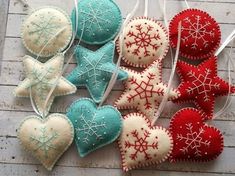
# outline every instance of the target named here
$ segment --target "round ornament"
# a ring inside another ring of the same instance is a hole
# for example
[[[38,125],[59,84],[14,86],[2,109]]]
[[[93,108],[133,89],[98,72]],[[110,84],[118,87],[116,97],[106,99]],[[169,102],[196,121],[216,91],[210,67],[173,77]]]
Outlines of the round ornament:
[[[54,7],[44,7],[33,11],[25,20],[22,26],[21,37],[23,41],[24,46],[32,53],[41,57],[49,57],[54,55],[58,52],[63,51],[68,45],[72,37],[72,26],[71,21],[68,15],[62,10],[58,8]]]
[[[165,56],[166,55],[169,48],[169,43],[167,34],[166,30],[160,23],[153,19],[146,17],[138,17],[133,19],[129,22],[129,23],[125,28],[124,38],[123,45],[123,60],[128,64],[135,67],[141,67],[145,68],[151,64],[157,59],[162,60]],[[120,51],[120,46],[118,42],[117,44],[117,49],[119,53]]]
[[[76,21],[75,8],[73,11],[71,16],[73,25],[74,27],[77,21],[78,27],[77,36],[79,39],[82,35],[82,41],[88,44],[102,44],[106,43],[114,38],[118,33],[121,27],[122,23],[122,17],[121,12],[118,6],[111,0],[81,0],[78,5],[78,12],[79,16],[77,20]]]
[[[181,12],[174,17],[173,18],[170,23],[169,28],[170,41],[172,48],[176,48],[177,43],[178,31],[178,25],[181,20],[182,26],[181,33],[181,37],[180,54],[184,57],[191,59],[205,59],[211,56],[213,56],[220,43],[221,39],[221,33],[220,28],[217,22],[207,13],[203,11],[196,9],[188,9]]]

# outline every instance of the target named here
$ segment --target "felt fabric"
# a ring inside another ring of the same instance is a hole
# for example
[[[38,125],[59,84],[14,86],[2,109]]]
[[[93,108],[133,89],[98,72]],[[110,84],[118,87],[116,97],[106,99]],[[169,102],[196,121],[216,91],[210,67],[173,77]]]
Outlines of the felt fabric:
[[[107,106],[97,107],[92,99],[85,98],[81,98],[73,103],[68,109],[67,114],[74,126],[75,132],[75,140],[78,151],[81,157],[83,157],[92,152],[102,147],[111,143],[117,139],[121,132],[122,128],[122,121],[120,112],[111,106]]]
[[[125,89],[123,93],[121,95],[115,102],[115,106],[119,109],[135,109],[142,113],[152,120],[158,108],[167,89],[167,85],[162,82],[162,66],[161,61],[157,60],[147,68],[143,71],[141,72],[137,72],[133,70],[126,68],[122,69],[128,73],[128,78],[124,83]],[[170,89],[168,97],[168,100],[172,100],[178,97],[179,96],[179,92],[173,89]]]
[[[138,17],[133,19],[132,19],[125,28],[124,32],[123,51],[123,60],[128,64],[135,67],[143,67],[145,68],[151,64],[156,60],[162,60],[166,55],[169,48],[169,43],[167,34],[166,29],[162,26],[163,25],[154,19],[146,17]],[[118,42],[117,43],[117,50],[120,54],[120,46]]]
[[[109,42],[98,50],[94,51],[89,50],[81,46],[77,46],[76,51],[76,56],[77,66],[67,77],[67,79],[77,86],[86,86],[91,96],[96,103],[100,102],[103,96],[107,86],[111,78],[113,73],[116,69],[116,65],[113,63],[114,51],[115,45],[114,47],[114,42]],[[118,80],[123,80],[127,78],[128,77],[127,73],[119,69],[118,74]]]
[[[42,114],[45,102],[48,95],[50,91],[55,84],[62,71],[64,62],[64,56],[61,54],[57,54],[52,58],[45,63],[40,62],[30,56],[25,55],[23,62],[23,66],[26,77],[16,88],[14,91],[15,96],[20,97],[30,97],[30,86],[31,90],[32,97],[39,112]],[[61,77],[57,85],[48,102],[44,114],[45,112],[45,116],[49,111],[55,97],[58,96],[68,95],[76,92],[76,87],[62,76]]]
[[[191,65],[185,62],[181,61],[177,62],[177,71],[180,77],[181,83],[178,88],[180,96],[176,99],[172,101],[179,103],[188,102],[193,102],[199,110],[201,110],[206,114],[207,119],[211,119],[213,116],[215,98],[219,96],[228,95],[229,91],[229,87],[231,93],[235,93],[235,87],[230,85],[226,82],[217,76],[217,57],[212,57],[203,62],[197,66]]]
[[[54,55],[58,52],[63,51],[68,45],[72,37],[72,24],[70,19],[68,15],[62,10],[56,7],[42,7],[31,12],[28,16],[23,23],[21,31],[21,36],[24,46],[32,53],[41,57],[49,57]],[[54,35],[61,31],[57,36]],[[44,48],[41,53],[42,48]]]
[[[172,150],[173,144],[172,137],[169,132],[169,131],[162,127],[156,126],[152,127],[150,126],[151,122],[143,115],[139,113],[132,113],[125,116],[123,124],[123,130],[119,139],[119,148],[121,152],[122,166],[124,171],[128,171],[132,169],[143,167],[160,163],[165,161],[169,156]]]
[[[192,161],[209,161],[215,158],[220,155],[223,149],[223,137],[220,131],[216,128],[208,125],[204,123],[205,118],[204,114],[200,111],[196,109],[192,108],[185,108],[178,111],[172,118],[170,124],[170,132],[173,137],[174,145],[172,153],[170,157],[170,161],[183,161],[187,160]]]
[[[108,42],[114,38],[118,33],[121,27],[122,23],[122,17],[121,12],[119,8],[113,0],[80,0],[77,6],[78,8],[78,18],[76,21],[75,8],[72,12],[71,19],[72,17],[72,23],[74,27],[77,22],[78,24],[77,38],[80,38],[82,35],[82,41],[88,44],[103,44]]]
[[[57,161],[68,148],[71,144],[73,140],[74,136],[74,132],[73,125],[65,115],[61,114],[50,114],[46,119],[42,119],[39,117],[34,115],[30,116],[24,120],[20,125],[18,132],[18,138],[25,150],[31,153],[35,157],[43,164],[46,169],[51,170],[54,166]]]
[[[196,9],[191,9],[191,8],[182,11],[178,14],[174,16],[169,25],[169,30],[170,42],[172,47],[176,48],[177,44],[178,32],[178,25],[181,20],[182,25],[181,36],[180,54],[185,57],[189,59],[205,59],[213,56],[216,50],[219,46],[221,39],[221,33],[220,28],[217,22],[207,13],[203,11]]]

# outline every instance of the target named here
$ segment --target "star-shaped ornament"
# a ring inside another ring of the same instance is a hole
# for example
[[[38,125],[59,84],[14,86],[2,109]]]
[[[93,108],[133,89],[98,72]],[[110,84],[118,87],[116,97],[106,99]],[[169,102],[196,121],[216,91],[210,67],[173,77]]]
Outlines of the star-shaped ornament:
[[[235,87],[230,85],[226,82],[217,76],[217,57],[212,57],[197,66],[191,65],[180,60],[177,64],[177,71],[180,77],[181,83],[178,88],[180,95],[174,102],[194,102],[197,108],[203,111],[206,115],[209,120],[213,117],[213,112],[214,108],[215,98],[219,96],[228,95],[229,93],[229,86],[230,88],[230,93],[235,93]]]
[[[122,68],[128,73],[128,79],[124,82],[125,88],[125,90],[121,96],[116,100],[115,105],[118,109],[136,109],[140,112],[141,112],[145,115],[150,119],[152,120],[158,108],[167,89],[167,85],[162,82],[162,65],[161,61],[157,60],[156,60],[148,67],[143,71],[142,72],[138,72],[126,68]],[[171,89],[170,89],[168,97],[168,101],[176,98],[179,96],[179,92],[175,90]]]
[[[78,64],[76,68],[68,75],[67,79],[77,86],[86,86],[91,95],[91,96],[96,103],[100,102],[113,73],[116,69],[116,66],[113,61],[114,55],[114,49],[115,47],[114,42],[110,42],[105,45],[99,49],[95,51],[92,51],[81,46],[77,46],[76,51],[76,59]],[[128,77],[127,73],[119,69],[118,74],[118,80],[123,80],[127,78]]]
[[[63,77],[61,76],[48,102],[45,110],[43,110],[45,103],[47,97],[50,91],[54,86],[60,75],[62,71],[64,62],[64,57],[62,54],[58,54],[52,58],[45,63],[40,62],[30,56],[25,55],[23,62],[24,71],[26,76],[25,80],[18,85],[14,91],[15,96],[20,97],[30,97],[30,86],[31,88],[31,94],[37,108],[40,113],[48,113],[55,97],[60,96],[71,94],[76,92],[76,86],[75,86]]]

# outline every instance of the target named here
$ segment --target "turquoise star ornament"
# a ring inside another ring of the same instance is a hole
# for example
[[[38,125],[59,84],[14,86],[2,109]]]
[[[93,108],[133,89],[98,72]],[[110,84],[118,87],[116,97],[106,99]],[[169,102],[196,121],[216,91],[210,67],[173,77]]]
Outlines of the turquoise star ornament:
[[[91,44],[102,44],[106,43],[111,40],[117,35],[120,30],[122,23],[122,17],[121,12],[119,8],[115,2],[111,0],[80,0],[77,6],[78,12],[78,18],[76,19],[76,11],[75,7],[74,9],[71,16],[73,27],[75,27],[76,22],[78,25],[77,37],[80,38],[80,36],[82,36],[82,40],[84,43]]]
[[[115,46],[114,42],[109,42],[99,49],[95,51],[92,51],[81,46],[77,46],[75,53],[76,56],[77,66],[67,77],[68,80],[78,87],[82,86],[86,86],[91,96],[96,103],[100,102],[103,96],[107,86],[111,78],[113,73],[116,69],[116,66],[113,61],[114,55],[114,50]],[[117,79],[119,80],[123,80],[127,79],[128,75],[126,71],[118,70],[118,75]]]
[[[122,117],[119,111],[112,106],[106,105],[98,108],[92,99],[85,98],[81,98],[73,103],[67,110],[67,115],[71,121],[74,127],[75,141],[79,153],[81,157],[83,157],[95,150],[100,148],[113,142],[118,138],[122,130]]]

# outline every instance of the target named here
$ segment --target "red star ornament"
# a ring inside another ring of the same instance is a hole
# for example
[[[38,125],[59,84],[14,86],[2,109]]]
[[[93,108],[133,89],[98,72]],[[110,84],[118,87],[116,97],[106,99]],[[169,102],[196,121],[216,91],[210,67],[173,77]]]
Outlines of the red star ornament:
[[[150,120],[152,120],[158,108],[167,89],[167,85],[162,82],[162,66],[161,61],[157,60],[147,68],[145,70],[141,72],[137,72],[133,70],[125,68],[121,68],[128,73],[128,78],[124,82],[125,89],[121,96],[118,98],[114,104],[114,106],[118,108],[119,109],[135,109],[147,116]],[[170,89],[168,97],[168,100],[172,100],[178,97],[180,93],[176,90],[172,89]]]
[[[123,53],[122,51],[123,56],[122,59],[128,64],[135,67],[141,67],[146,68],[156,60],[158,59],[161,60],[165,57],[169,48],[169,43],[168,36],[166,30],[162,25],[162,24],[157,21],[154,19],[146,17],[139,17],[132,19],[125,28],[124,34],[123,49]],[[117,50],[119,54],[120,52],[120,45],[118,41],[117,43]]]
[[[214,56],[203,62],[197,66],[191,65],[180,60],[177,64],[177,71],[181,79],[181,83],[178,88],[180,95],[176,100],[172,100],[177,103],[187,102],[191,102],[195,103],[196,107],[204,112],[207,118],[208,119],[212,119],[213,115],[214,108],[215,98],[219,96],[228,95],[229,91],[229,86],[231,93],[235,91],[235,87],[230,85],[226,82],[217,76],[217,58]]]
[[[139,113],[130,113],[124,117],[123,124],[123,130],[118,141],[119,147],[121,153],[122,165],[124,171],[127,171],[133,169],[151,165],[160,163],[165,161],[169,156],[171,152],[173,147],[173,143],[172,138],[168,130],[164,128],[157,126],[151,127],[151,123],[147,117]]]
[[[220,131],[216,128],[208,125],[204,123],[205,117],[204,119],[204,114],[200,111],[194,108],[185,108],[178,111],[172,118],[170,122],[170,126],[169,130],[173,138],[173,150],[169,159],[171,162],[188,160],[189,161],[209,161],[214,159],[220,155],[223,149],[223,137]]]
[[[176,48],[177,44],[178,32],[178,25],[180,21],[182,25],[181,36],[180,54],[184,57],[191,59],[204,59],[213,56],[220,43],[221,39],[221,33],[220,28],[217,22],[207,13],[203,11],[196,9],[187,9],[174,16],[170,23],[169,27],[169,31],[170,43],[173,48]]]

